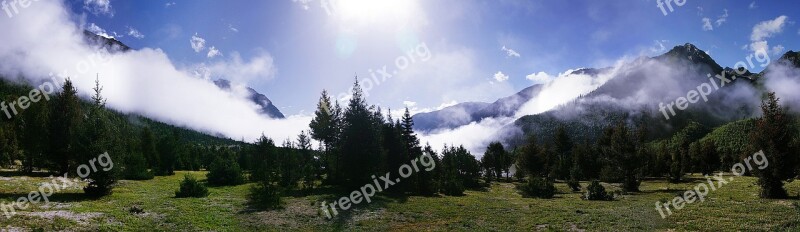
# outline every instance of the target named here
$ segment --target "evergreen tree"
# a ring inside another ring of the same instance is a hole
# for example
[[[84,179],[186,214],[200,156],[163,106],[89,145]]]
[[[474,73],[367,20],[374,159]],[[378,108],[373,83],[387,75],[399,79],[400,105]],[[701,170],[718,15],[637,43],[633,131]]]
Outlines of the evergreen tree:
[[[567,134],[565,128],[562,126],[556,130],[554,141],[555,157],[556,160],[553,163],[554,167],[550,167],[556,172],[554,177],[558,178],[565,179],[569,178],[569,174],[571,167],[572,163],[572,154],[573,144],[571,140]]]
[[[77,153],[79,155],[78,137],[81,132],[83,119],[83,114],[77,92],[70,79],[66,79],[62,87],[62,91],[55,96],[51,105],[52,107],[49,125],[49,143],[48,152],[51,170],[57,171],[60,173],[66,173],[73,171],[76,166]]]
[[[340,111],[338,105],[334,108],[326,90],[323,90],[315,112],[315,116],[309,124],[311,138],[321,142],[321,143],[324,148],[323,157],[323,165],[329,178],[335,176],[334,167],[336,163],[335,161],[338,157],[335,156],[334,149],[339,133],[337,132],[339,119],[337,118]]]
[[[538,144],[535,135],[530,135],[527,140],[526,144],[521,148],[520,153],[521,153],[517,158],[517,171],[523,174],[522,176],[544,176],[545,174],[543,171],[543,163],[542,159],[543,155],[543,150]]]
[[[21,142],[22,147],[25,152],[25,158],[23,171],[27,173],[32,173],[35,167],[43,167],[45,160],[45,150],[47,149],[48,133],[48,128],[49,106],[44,102],[36,104],[32,103],[28,109],[23,112],[24,124]]]
[[[631,134],[625,123],[621,122],[615,127],[606,130],[610,133],[603,134],[608,137],[601,139],[605,142],[599,147],[604,156],[608,158],[608,168],[612,169],[616,173],[620,173],[623,179],[623,189],[630,192],[639,192],[638,188],[641,180],[638,177],[641,165],[641,160],[638,153],[637,146],[637,138]]]
[[[351,187],[358,187],[371,182],[370,176],[375,174],[381,168],[380,151],[380,137],[378,133],[380,129],[376,128],[379,124],[375,124],[375,116],[371,111],[372,107],[368,106],[364,98],[362,89],[356,80],[352,89],[352,95],[347,108],[344,112],[343,116],[341,142],[341,153],[342,159],[339,165],[344,174],[342,181]]]
[[[792,140],[798,136],[797,130],[785,108],[780,105],[779,101],[774,92],[768,93],[766,101],[762,102],[762,116],[757,119],[755,131],[751,131],[752,151],[762,151],[768,160],[768,164],[762,171],[757,168],[752,169],[759,178],[758,183],[761,188],[760,196],[763,198],[787,198],[787,193],[783,186],[783,181],[789,181],[796,177],[798,173],[797,167],[798,165],[797,147],[792,147],[793,143]]]
[[[301,178],[298,168],[300,166],[298,162],[298,156],[295,151],[295,147],[291,140],[288,139],[284,142],[283,147],[279,153],[278,160],[280,175],[281,178],[279,183],[282,188],[289,189],[294,189]]]
[[[300,175],[302,182],[302,187],[305,193],[309,194],[313,191],[316,174],[317,161],[314,157],[312,153],[311,142],[309,136],[304,132],[306,131],[301,131],[297,139],[297,147],[299,155],[300,160],[299,165],[300,171]]]
[[[93,102],[90,109],[87,117],[86,130],[83,135],[83,141],[81,148],[83,156],[81,160],[85,160],[102,159],[104,157],[108,159],[107,163],[113,164],[114,157],[120,157],[120,154],[109,154],[109,151],[119,151],[114,148],[113,140],[110,138],[114,135],[115,130],[110,123],[106,113],[105,106],[106,100],[101,97],[102,86],[101,88],[98,80],[96,80],[94,91],[95,93],[92,98]],[[90,180],[84,191],[87,195],[98,197],[111,194],[111,192],[118,179],[118,169],[111,166],[89,171],[88,179]]]
[[[254,162],[257,162],[250,178],[257,183],[251,189],[250,198],[254,205],[260,208],[271,209],[280,208],[282,203],[281,197],[282,189],[278,184],[280,180],[278,164],[277,150],[272,140],[263,135],[256,141],[254,152]]]
[[[140,137],[141,152],[145,158],[147,162],[149,168],[156,169],[160,166],[159,161],[160,156],[156,149],[156,142],[153,134],[149,127],[143,127]]]
[[[418,194],[425,196],[429,196],[433,195],[437,193],[439,188],[439,171],[441,168],[441,163],[439,158],[436,152],[432,148],[428,143],[422,150],[424,156],[431,157],[434,168],[429,171],[422,167],[420,167],[417,190],[418,190]],[[419,157],[419,159],[423,159],[423,157]]]
[[[148,166],[146,161],[144,157],[141,153],[137,152],[132,152],[126,157],[125,164],[125,168],[123,174],[123,178],[129,180],[149,180],[154,178],[154,175],[148,170]]]

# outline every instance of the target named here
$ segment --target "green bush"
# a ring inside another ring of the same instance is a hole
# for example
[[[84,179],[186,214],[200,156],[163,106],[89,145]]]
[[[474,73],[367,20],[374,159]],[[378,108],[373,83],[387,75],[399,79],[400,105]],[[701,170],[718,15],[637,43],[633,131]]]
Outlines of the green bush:
[[[184,180],[180,184],[180,189],[175,193],[177,198],[185,198],[192,197],[196,198],[205,197],[209,195],[207,188],[196,180],[192,175],[186,174]]]
[[[556,189],[552,181],[545,178],[537,177],[530,177],[526,183],[522,186],[522,190],[524,197],[537,198],[542,198],[546,199],[551,198],[555,195]]]
[[[572,191],[577,192],[581,190],[581,187],[578,181],[574,179],[571,178],[566,182],[568,186]]]
[[[589,200],[593,200],[608,201],[613,200],[613,196],[607,192],[606,192],[605,188],[601,185],[599,181],[595,180],[591,182],[592,183],[586,187],[587,191],[584,195],[584,199]]]
[[[149,180],[154,178],[153,173],[148,170],[147,163],[143,156],[139,153],[132,153],[127,157],[126,161],[126,165],[123,172],[123,178],[127,180]]]
[[[268,182],[262,181],[251,187],[250,198],[253,204],[257,207],[261,209],[277,209],[282,207],[281,192],[281,188],[276,184]]]
[[[238,163],[232,160],[228,159],[218,158],[213,162],[207,175],[207,177],[209,184],[217,186],[221,186],[236,185],[243,184],[245,180],[242,174],[242,171]]]

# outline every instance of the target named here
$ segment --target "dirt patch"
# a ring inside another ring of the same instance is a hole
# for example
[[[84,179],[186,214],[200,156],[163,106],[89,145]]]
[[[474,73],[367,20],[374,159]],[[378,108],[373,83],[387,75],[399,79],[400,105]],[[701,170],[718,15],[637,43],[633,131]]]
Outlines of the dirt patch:
[[[76,213],[68,211],[45,211],[43,212],[23,212],[17,213],[20,215],[43,218],[47,219],[52,220],[58,217],[65,219],[71,220],[83,225],[89,224],[92,219],[102,216],[102,213]]]

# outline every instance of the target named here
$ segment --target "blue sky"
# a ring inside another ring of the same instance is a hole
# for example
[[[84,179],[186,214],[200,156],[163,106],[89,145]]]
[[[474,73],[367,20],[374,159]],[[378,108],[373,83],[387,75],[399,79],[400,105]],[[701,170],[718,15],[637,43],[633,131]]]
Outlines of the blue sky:
[[[385,65],[393,76],[370,85],[368,101],[396,110],[406,105],[418,111],[435,108],[456,102],[475,101],[493,101],[536,83],[525,77],[541,72],[552,78],[569,69],[608,66],[619,60],[658,55],[678,44],[692,43],[707,51],[723,66],[732,66],[753,52],[750,45],[765,40],[771,57],[776,58],[785,51],[800,49],[796,2],[787,0],[776,1],[722,0],[688,0],[680,7],[672,0],[673,11],[665,16],[654,0],[595,1],[589,0],[552,1],[392,0],[332,0],[216,1],[205,0],[135,1],[74,0],[69,2],[74,17],[88,28],[95,24],[94,30],[102,30],[134,48],[157,48],[163,50],[175,65],[189,70],[213,67],[217,64],[237,63],[246,70],[236,77],[225,77],[242,82],[267,95],[287,115],[312,113],[321,89],[327,89],[333,96],[344,96],[354,77],[367,78]],[[204,41],[202,48],[192,45],[193,36]],[[397,59],[409,61],[405,68],[397,68]],[[767,22],[754,34],[755,26]],[[212,46],[219,54],[208,54]],[[218,72],[208,78],[224,77]]]

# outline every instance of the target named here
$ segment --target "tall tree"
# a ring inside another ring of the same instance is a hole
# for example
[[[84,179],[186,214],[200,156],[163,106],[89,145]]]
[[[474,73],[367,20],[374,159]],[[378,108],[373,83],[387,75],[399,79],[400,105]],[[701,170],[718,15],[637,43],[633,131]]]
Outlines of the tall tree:
[[[98,159],[102,163],[112,164],[116,157],[122,157],[122,155],[114,152],[120,151],[114,148],[115,145],[112,140],[115,130],[109,121],[105,107],[106,100],[101,96],[102,88],[97,79],[95,83],[94,92],[95,93],[92,97],[93,103],[90,108],[86,120],[87,120],[84,134],[81,152],[81,159],[86,161]],[[88,177],[90,181],[83,191],[88,195],[97,197],[111,194],[111,192],[118,179],[119,168],[115,168],[111,166],[90,170]],[[102,159],[110,159],[105,161]],[[118,158],[117,161],[122,161]]]
[[[48,153],[50,157],[51,165],[52,170],[56,170],[61,173],[66,173],[74,170],[76,163],[76,155],[79,154],[78,141],[78,137],[82,128],[83,114],[77,92],[70,79],[66,79],[62,87],[62,91],[55,96],[51,105],[52,107],[49,125],[49,141]]]
[[[342,161],[340,165],[344,173],[343,183],[357,187],[370,182],[371,180],[370,176],[377,172],[381,166],[380,161],[380,145],[379,134],[375,134],[380,131],[375,122],[375,116],[368,105],[364,97],[363,91],[356,79],[352,89],[352,95],[345,112],[344,110],[341,149]]]
[[[338,134],[338,121],[337,108],[332,105],[331,100],[326,90],[323,90],[320,97],[315,113],[315,116],[309,124],[311,138],[321,142],[324,148],[324,164],[329,178],[334,176],[333,170],[336,170],[331,167],[333,163],[333,150]]]
[[[159,161],[160,156],[156,148],[156,142],[153,134],[149,127],[143,127],[140,137],[141,152],[147,161],[148,167],[154,169],[158,168],[160,162]]]
[[[21,144],[25,154],[24,171],[28,173],[32,173],[35,167],[43,167],[43,162],[45,162],[44,154],[47,147],[48,136],[48,128],[49,108],[47,104],[43,102],[37,104],[33,104],[23,113],[24,123],[24,128],[22,132],[22,139]]]
[[[609,128],[602,139],[603,143],[599,147],[600,150],[607,159],[608,167],[621,174],[623,179],[623,189],[630,192],[638,192],[639,188],[640,180],[638,176],[641,162],[637,149],[636,136],[632,135],[625,122],[619,122],[616,127]]]
[[[310,138],[304,131],[300,131],[302,132],[299,134],[296,142],[300,160],[299,165],[303,191],[307,194],[311,193],[313,191],[315,178],[316,177],[317,161],[314,157],[312,151]]]
[[[555,167],[550,167],[556,172],[554,177],[564,179],[568,178],[572,163],[572,150],[574,145],[571,140],[567,134],[566,129],[561,125],[556,131],[554,140],[555,158],[556,159],[554,163]]]
[[[760,196],[764,198],[786,198],[787,194],[783,186],[783,181],[791,180],[798,175],[797,167],[798,165],[797,147],[791,147],[792,139],[797,137],[797,130],[791,120],[784,107],[779,104],[779,100],[772,91],[768,95],[766,101],[762,102],[762,116],[756,120],[756,128],[751,134],[752,146],[751,150],[756,151],[761,150],[769,161],[767,166],[762,170],[754,169],[755,174],[759,177],[758,183],[761,188]]]

